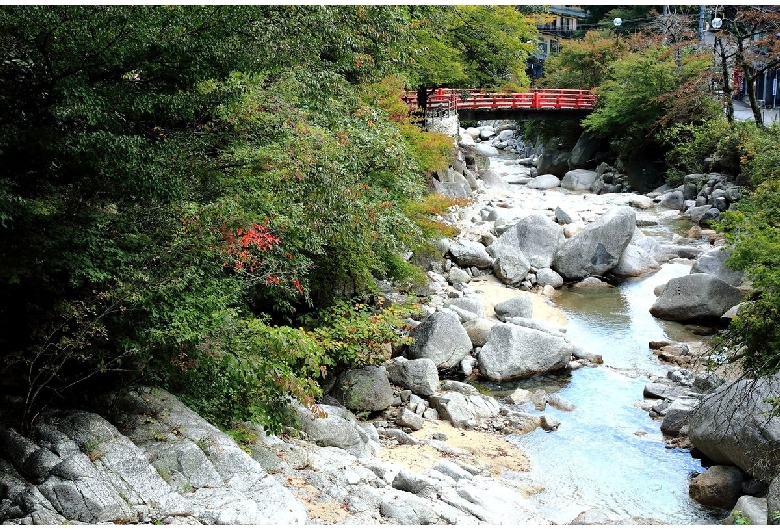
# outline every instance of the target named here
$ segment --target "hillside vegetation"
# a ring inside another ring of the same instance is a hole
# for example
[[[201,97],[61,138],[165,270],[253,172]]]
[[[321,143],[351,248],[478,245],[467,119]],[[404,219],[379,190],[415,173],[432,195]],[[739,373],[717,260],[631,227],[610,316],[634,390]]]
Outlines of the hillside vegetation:
[[[209,418],[225,427],[237,420],[254,420],[277,432],[288,423],[288,395],[310,404],[319,394],[318,381],[334,368],[379,362],[388,344],[400,341],[402,309],[362,305],[360,296],[373,292],[378,278],[410,283],[420,275],[401,255],[425,252],[427,240],[442,233],[433,217],[451,204],[427,193],[429,175],[448,166],[453,152],[452,139],[420,130],[399,99],[404,89],[455,83],[486,85],[527,84],[522,65],[535,29],[531,19],[508,7],[328,6],[7,6],[0,9],[0,164],[0,355],[4,385],[23,399],[22,427],[28,430],[41,409],[73,393],[140,382],[168,387]]]

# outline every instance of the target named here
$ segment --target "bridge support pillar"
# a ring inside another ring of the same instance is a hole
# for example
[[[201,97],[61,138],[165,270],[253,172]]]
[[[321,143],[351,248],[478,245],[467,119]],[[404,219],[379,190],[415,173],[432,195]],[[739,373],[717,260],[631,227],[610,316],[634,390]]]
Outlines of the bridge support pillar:
[[[430,117],[426,118],[426,129],[430,131],[434,131],[454,137],[459,133],[459,119],[456,113],[452,112],[447,115],[438,117]]]

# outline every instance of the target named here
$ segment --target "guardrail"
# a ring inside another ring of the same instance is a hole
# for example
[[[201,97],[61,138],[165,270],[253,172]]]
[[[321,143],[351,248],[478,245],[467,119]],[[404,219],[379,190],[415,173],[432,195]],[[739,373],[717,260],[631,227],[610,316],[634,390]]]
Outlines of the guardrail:
[[[503,93],[493,92],[487,93],[476,90],[437,89],[427,96],[426,111],[480,110],[547,109],[591,110],[595,108],[596,102],[596,95],[590,90],[566,89],[540,89],[525,93]],[[411,108],[415,109],[419,107],[416,92],[407,92],[403,99]]]

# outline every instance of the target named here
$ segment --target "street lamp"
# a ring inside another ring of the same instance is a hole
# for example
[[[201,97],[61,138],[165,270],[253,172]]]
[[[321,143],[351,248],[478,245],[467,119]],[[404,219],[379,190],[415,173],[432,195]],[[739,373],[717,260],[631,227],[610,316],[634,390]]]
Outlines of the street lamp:
[[[622,24],[622,19],[618,17],[613,20],[614,27],[615,25],[616,38],[616,42],[618,42],[619,38],[619,29]]]

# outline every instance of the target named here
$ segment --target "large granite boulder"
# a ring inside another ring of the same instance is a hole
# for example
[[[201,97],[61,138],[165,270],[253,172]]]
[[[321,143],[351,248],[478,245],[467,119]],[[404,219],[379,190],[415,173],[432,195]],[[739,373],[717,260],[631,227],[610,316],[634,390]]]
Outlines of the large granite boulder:
[[[410,334],[414,341],[409,348],[409,358],[414,359],[427,358],[432,360],[438,369],[449,369],[458,365],[462,359],[468,355],[472,348],[472,344],[466,331],[458,318],[454,313],[447,311],[439,311],[428,317],[415,328]]]
[[[465,297],[456,298],[449,300],[448,304],[447,304],[450,309],[457,307],[475,315],[479,318],[482,318],[486,316],[484,306],[481,299],[475,296],[463,296]]]
[[[393,403],[393,390],[390,385],[386,370],[381,366],[368,366],[361,368],[348,370],[340,374],[332,392],[334,397],[349,410],[369,412],[385,410]]]
[[[594,171],[582,169],[574,169],[566,173],[561,181],[561,187],[568,190],[581,192],[592,191],[594,183],[598,177],[598,173]]]
[[[399,357],[386,363],[387,372],[390,380],[395,384],[409,390],[418,395],[425,396],[431,395],[438,390],[439,382],[438,371],[434,362],[430,359],[425,358],[412,360],[408,360],[402,357]]]
[[[617,265],[620,258],[632,237],[636,226],[636,214],[632,208],[624,206],[610,209],[596,221],[588,225],[562,245],[555,254],[552,267],[565,278],[574,279],[581,279],[589,276],[602,275]]]
[[[450,244],[449,251],[453,258],[453,261],[461,267],[469,267],[488,268],[492,266],[493,260],[488,254],[484,246],[478,242],[466,240],[460,240]]]
[[[657,318],[682,322],[720,319],[723,314],[741,301],[743,295],[740,290],[709,274],[695,273],[680,277],[671,279],[665,286],[657,299],[650,309],[650,313]]]
[[[527,258],[530,266],[538,269],[550,267],[555,251],[564,241],[563,228],[544,215],[540,214],[532,214],[522,219],[510,228],[488,247],[487,252],[499,259],[503,256],[514,256],[518,250]]]
[[[780,396],[780,378],[763,378],[756,380],[743,380],[722,385],[712,393],[705,396],[689,418],[689,437],[692,444],[714,462],[724,465],[734,465],[761,481],[768,483],[777,475],[780,463],[780,418],[771,416],[773,404],[766,401]]]
[[[512,324],[499,324],[493,327],[487,341],[478,354],[479,368],[482,375],[489,379],[498,381],[521,377],[528,377],[536,374],[564,368],[571,358],[573,347],[562,336]]]
[[[556,289],[563,286],[564,282],[562,277],[556,272],[552,269],[548,267],[537,270],[536,274],[536,278],[537,284],[541,286],[545,286],[549,285]]]
[[[716,277],[734,286],[740,286],[744,275],[742,271],[737,271],[727,266],[726,262],[732,251],[720,247],[708,251],[700,255],[694,263],[691,269],[690,273],[706,273]]]

